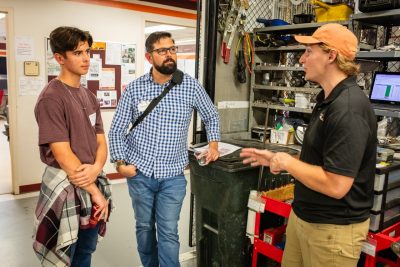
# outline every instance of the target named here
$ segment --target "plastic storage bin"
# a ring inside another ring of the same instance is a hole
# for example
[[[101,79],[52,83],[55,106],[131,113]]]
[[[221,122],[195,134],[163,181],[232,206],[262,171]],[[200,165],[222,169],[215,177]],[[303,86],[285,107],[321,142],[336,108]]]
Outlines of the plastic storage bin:
[[[374,184],[374,197],[373,207],[371,208],[370,225],[370,232],[378,232],[400,221],[400,161],[395,161],[389,166],[376,169],[376,172]]]

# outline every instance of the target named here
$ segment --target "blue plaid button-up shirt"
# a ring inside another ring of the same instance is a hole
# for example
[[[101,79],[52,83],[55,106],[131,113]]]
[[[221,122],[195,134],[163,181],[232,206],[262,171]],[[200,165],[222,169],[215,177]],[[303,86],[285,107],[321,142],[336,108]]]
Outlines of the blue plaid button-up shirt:
[[[182,84],[174,86],[169,92],[132,132],[127,134],[128,128],[145,110],[138,108],[139,103],[150,101],[160,95],[169,82],[162,85],[155,83],[150,73],[148,73],[131,82],[126,88],[122,95],[114,116],[109,134],[109,141],[111,161],[122,160],[137,167],[143,174],[149,177],[161,178],[172,177],[183,173],[184,168],[188,165],[187,136],[193,109],[198,111],[206,129],[208,141],[220,141],[219,117],[216,108],[199,82],[185,73]]]

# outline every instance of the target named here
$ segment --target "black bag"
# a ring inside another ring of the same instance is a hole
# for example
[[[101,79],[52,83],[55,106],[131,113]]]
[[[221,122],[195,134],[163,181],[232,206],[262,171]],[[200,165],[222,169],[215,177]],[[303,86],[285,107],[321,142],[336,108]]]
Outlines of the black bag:
[[[387,10],[396,9],[400,7],[400,0],[359,0],[359,10],[362,12],[372,12],[376,11]]]
[[[175,85],[180,84],[182,83],[183,79],[183,72],[179,70],[176,70],[173,75],[170,83],[169,84],[158,97],[154,98],[143,113],[139,116],[133,124],[129,131],[130,132],[150,113],[161,100]]]

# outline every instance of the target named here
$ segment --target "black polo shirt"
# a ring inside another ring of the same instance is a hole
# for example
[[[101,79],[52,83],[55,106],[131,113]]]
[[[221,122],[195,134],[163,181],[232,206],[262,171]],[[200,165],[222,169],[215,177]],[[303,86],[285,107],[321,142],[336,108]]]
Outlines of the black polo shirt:
[[[356,77],[352,76],[340,82],[325,100],[323,90],[317,97],[317,104],[312,112],[311,119],[304,137],[300,160],[310,164],[320,166],[325,170],[336,174],[353,177],[354,182],[349,192],[341,199],[335,199],[315,191],[307,187],[300,182],[296,180],[293,210],[298,217],[310,223],[347,224],[365,221],[369,216],[369,211],[373,203],[373,192],[376,157],[377,136],[376,129],[376,118],[368,99],[356,83]]]

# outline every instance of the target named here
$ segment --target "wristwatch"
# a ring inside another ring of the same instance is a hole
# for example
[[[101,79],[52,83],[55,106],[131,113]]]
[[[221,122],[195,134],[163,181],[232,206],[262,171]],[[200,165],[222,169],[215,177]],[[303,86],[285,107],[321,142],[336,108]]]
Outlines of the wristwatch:
[[[117,160],[113,162],[115,168],[118,172],[118,168],[123,165],[126,165],[126,162],[123,160]]]

